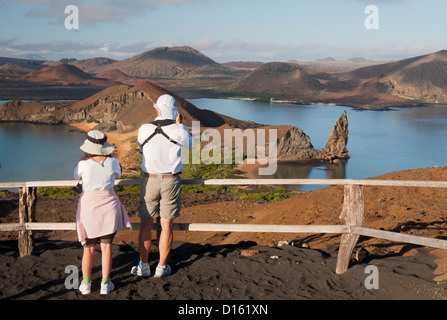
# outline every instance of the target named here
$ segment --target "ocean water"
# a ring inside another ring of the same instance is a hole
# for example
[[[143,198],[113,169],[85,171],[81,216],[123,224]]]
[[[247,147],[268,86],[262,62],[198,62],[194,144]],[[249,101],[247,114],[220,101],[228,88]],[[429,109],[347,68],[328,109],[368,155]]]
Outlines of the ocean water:
[[[275,174],[271,176],[259,176],[263,178],[343,178],[362,179],[400,170],[447,165],[447,148],[443,145],[447,138],[447,106],[440,105],[423,107],[395,108],[389,111],[360,111],[349,107],[329,105],[298,105],[225,99],[190,99],[189,101],[200,108],[210,110],[236,118],[271,125],[293,125],[303,129],[316,149],[323,149],[334,124],[346,109],[349,125],[349,135],[348,148],[351,158],[337,165],[322,164],[318,165],[301,165],[279,164]],[[0,122],[0,182],[72,179],[72,170],[82,154],[79,148],[85,138],[85,134],[71,127]],[[311,190],[316,187],[300,185],[299,190]]]
[[[60,125],[39,125],[22,123],[0,122],[0,182],[13,182],[32,181],[55,180],[69,180],[73,179],[73,170],[76,164],[82,155],[82,151],[78,148],[86,138],[86,134],[72,127]]]
[[[286,178],[339,179],[347,178],[352,179],[361,179],[381,175],[389,172],[410,169],[447,165],[447,149],[444,144],[447,139],[447,105],[437,105],[421,107],[409,107],[393,108],[388,111],[360,110],[344,106],[326,105],[299,105],[238,100],[216,99],[191,99],[190,102],[200,108],[210,110],[242,120],[249,120],[268,125],[293,125],[302,129],[311,139],[313,146],[317,149],[324,149],[328,137],[333,127],[343,112],[347,112],[349,127],[349,138],[347,147],[351,158],[337,165],[305,165],[279,164],[275,174],[268,176],[258,176],[262,178]],[[314,186],[299,186],[298,190],[313,190]]]

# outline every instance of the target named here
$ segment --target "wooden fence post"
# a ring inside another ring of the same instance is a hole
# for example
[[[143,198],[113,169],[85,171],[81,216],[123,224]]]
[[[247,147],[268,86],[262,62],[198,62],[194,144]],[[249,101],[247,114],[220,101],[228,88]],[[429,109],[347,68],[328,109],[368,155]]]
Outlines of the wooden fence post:
[[[36,187],[20,187],[19,190],[19,222],[22,224],[29,222],[33,222],[35,217],[36,206],[37,200]],[[29,256],[33,253],[34,247],[33,232],[29,230],[20,230],[18,237],[18,244],[20,256],[21,257]]]
[[[344,190],[344,200],[342,212],[340,218],[345,220],[346,225],[353,226],[358,226],[362,227],[364,222],[364,202],[363,187],[359,185],[345,185]],[[337,259],[336,273],[341,274],[347,271],[352,253],[359,238],[358,234],[349,233],[342,235],[339,251]]]

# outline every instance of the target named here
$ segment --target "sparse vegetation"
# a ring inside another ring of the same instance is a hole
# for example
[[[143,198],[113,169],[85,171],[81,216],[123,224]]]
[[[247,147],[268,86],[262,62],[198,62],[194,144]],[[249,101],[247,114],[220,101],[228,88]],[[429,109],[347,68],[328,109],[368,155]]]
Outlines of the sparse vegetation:
[[[45,197],[49,197],[58,199],[63,198],[69,198],[74,197],[78,195],[75,191],[73,191],[71,187],[66,187],[62,188],[56,187],[42,187],[38,188],[37,193],[40,196]]]
[[[246,187],[228,186],[224,186],[218,185],[214,186],[206,185],[182,185],[182,192],[189,193],[204,193],[208,192],[229,193],[240,194],[240,200],[246,200],[260,202],[264,202],[275,201],[285,199],[293,195],[284,188],[275,189],[271,187],[263,185],[259,185]],[[185,164],[182,174],[182,179],[244,179],[239,175],[239,171],[236,169],[235,164]]]

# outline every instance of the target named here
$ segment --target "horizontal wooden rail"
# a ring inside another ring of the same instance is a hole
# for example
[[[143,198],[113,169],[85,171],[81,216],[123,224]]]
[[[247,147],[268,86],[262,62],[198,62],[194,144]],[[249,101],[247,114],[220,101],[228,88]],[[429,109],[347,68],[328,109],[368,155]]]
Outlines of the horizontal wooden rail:
[[[352,233],[361,235],[369,237],[378,238],[386,240],[401,242],[418,245],[442,249],[447,249],[447,240],[429,238],[418,236],[388,231],[372,229],[363,227],[351,226]]]
[[[350,179],[244,179],[183,179],[181,184],[190,185],[235,185],[239,186],[260,185],[344,185],[344,196],[342,212],[340,218],[345,220],[345,224],[341,225],[273,225],[251,224],[218,224],[196,223],[174,223],[173,230],[216,232],[255,232],[302,233],[333,233],[342,235],[337,261],[336,274],[344,273],[348,267],[351,255],[360,235],[377,238],[443,249],[447,249],[447,240],[427,238],[419,236],[366,228],[363,226],[364,220],[364,205],[363,186],[416,187],[447,188],[447,181],[402,180]],[[33,222],[34,218],[36,199],[36,189],[40,187],[69,187],[74,186],[79,182],[75,180],[66,180],[64,181],[44,181],[10,182],[0,183],[0,189],[19,188],[19,223],[0,224],[0,231],[19,231],[19,250],[21,256],[30,255],[33,249],[32,232],[36,230],[65,230],[72,231],[76,230],[75,222],[63,223],[45,223]],[[141,178],[131,180],[117,180],[115,185],[137,185],[141,183]],[[161,230],[161,226],[157,223],[153,223],[152,230]],[[140,227],[140,223],[132,223],[132,229],[137,231]]]
[[[364,179],[359,180],[355,179],[183,179],[181,184],[190,185],[238,185],[242,186],[249,185],[351,185],[374,186],[409,187],[424,187],[447,188],[447,181],[404,180],[386,180]],[[59,181],[39,181],[17,182],[0,182],[0,189],[27,187],[69,187],[74,186],[79,182],[76,180],[64,180]],[[141,184],[142,179],[132,179],[128,180],[117,180],[115,185],[136,185]]]
[[[279,225],[257,224],[227,224],[193,223],[173,223],[173,230],[188,231],[198,231],[221,232],[267,232],[290,233],[334,233],[338,234],[351,232],[350,227],[346,225]],[[59,230],[72,231],[76,230],[76,222],[64,223],[46,223],[30,222],[28,223],[18,223],[0,224],[0,231],[18,231],[29,230],[52,231]],[[140,226],[140,223],[132,223],[132,230],[139,230]],[[157,223],[153,223],[152,230],[161,230],[161,226]]]

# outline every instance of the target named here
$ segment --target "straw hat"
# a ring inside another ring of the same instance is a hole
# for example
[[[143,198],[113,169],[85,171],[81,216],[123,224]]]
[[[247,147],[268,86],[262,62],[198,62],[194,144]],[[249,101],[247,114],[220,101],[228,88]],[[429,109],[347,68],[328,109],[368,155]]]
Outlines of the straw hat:
[[[111,154],[116,147],[107,142],[107,136],[104,132],[97,130],[93,130],[88,132],[87,137],[80,149],[85,152],[94,155],[101,155],[105,156]]]
[[[176,106],[176,100],[171,96],[167,94],[166,94],[159,97],[154,107],[157,109],[161,119],[166,119],[175,120],[178,114],[178,110]]]

